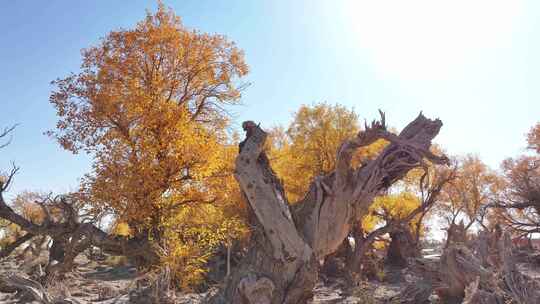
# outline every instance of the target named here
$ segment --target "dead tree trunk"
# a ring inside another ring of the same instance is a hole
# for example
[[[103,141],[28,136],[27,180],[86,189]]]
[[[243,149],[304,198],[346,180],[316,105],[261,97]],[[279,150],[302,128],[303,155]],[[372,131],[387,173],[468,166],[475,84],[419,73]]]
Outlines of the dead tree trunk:
[[[514,249],[511,240],[510,234],[506,231],[500,238],[498,243],[500,259],[502,263],[502,278],[504,282],[505,291],[513,298],[515,302],[522,304],[533,304],[540,303],[540,282],[537,280],[523,274],[518,270],[516,258],[514,254]]]
[[[336,169],[329,174],[315,178],[304,199],[293,207],[289,206],[280,182],[271,169],[263,148],[267,134],[253,122],[244,122],[243,127],[246,132],[246,140],[240,144],[240,152],[237,158],[235,175],[257,220],[257,227],[252,236],[251,246],[245,259],[226,282],[226,287],[212,299],[211,303],[235,303],[242,304],[261,303],[275,304],[280,303],[291,304],[306,303],[312,296],[312,290],[317,280],[319,262],[337,250],[349,233],[353,223],[358,223],[366,213],[375,196],[403,177],[411,169],[425,165],[424,158],[439,164],[446,163],[447,158],[437,156],[429,152],[431,141],[438,133],[442,124],[440,120],[429,120],[421,114],[398,135],[387,132],[383,113],[382,119],[373,123],[354,138],[343,143],[337,154]],[[376,159],[368,162],[359,168],[352,168],[350,164],[353,152],[382,138],[391,142]]]
[[[350,278],[359,278],[363,262],[367,252],[371,248],[374,241],[379,237],[389,233],[390,234],[401,226],[405,226],[406,230],[408,225],[416,216],[420,215],[420,219],[416,224],[415,238],[409,240],[411,252],[410,253],[411,257],[419,254],[419,239],[421,227],[421,222],[425,215],[434,205],[437,201],[443,187],[450,181],[456,177],[456,173],[455,169],[448,169],[446,168],[437,172],[431,179],[426,175],[422,178],[419,185],[422,195],[422,204],[412,211],[406,216],[398,221],[386,218],[386,224],[365,235],[361,228],[361,225],[356,225],[353,229],[352,234],[355,240],[355,248],[353,253],[348,262],[350,274]],[[392,256],[395,249],[389,248],[390,256]],[[393,237],[392,241],[397,238]],[[431,183],[426,181],[431,180]],[[390,246],[393,247],[392,243]]]
[[[23,217],[10,207],[4,199],[4,194],[10,186],[19,168],[14,165],[9,174],[4,178],[0,178],[0,218],[6,220],[19,226],[26,234],[5,247],[0,253],[0,259],[7,256],[24,243],[38,236],[45,240],[47,236],[54,240],[64,239],[69,241],[63,251],[67,253],[67,260],[71,259],[87,248],[92,245],[100,248],[105,252],[113,254],[135,257],[149,261],[155,261],[159,258],[154,250],[149,250],[150,245],[147,239],[126,238],[110,235],[89,222],[81,223],[73,206],[69,202],[70,198],[66,196],[58,196],[53,199],[48,199],[50,205],[44,202],[40,204],[45,216],[43,223],[37,224]],[[5,141],[16,126],[0,130],[0,150],[10,143],[11,138]],[[62,219],[56,219],[51,216],[50,208],[56,208],[62,212]],[[62,258],[66,261],[66,255]]]
[[[370,242],[364,235],[363,229],[357,224],[352,231],[352,234],[355,242],[354,244],[354,248],[353,252],[350,256],[349,263],[350,271],[359,274],[361,271],[362,263],[367,252],[373,242]]]
[[[101,248],[104,252],[142,259],[150,264],[158,260],[158,256],[148,239],[133,238],[129,239],[108,234],[91,223],[87,222],[81,222],[76,210],[73,205],[74,198],[69,196],[58,196],[53,199],[48,198],[40,204],[45,217],[42,223],[34,223],[16,212],[7,203],[4,198],[4,194],[11,184],[19,168],[14,166],[8,175],[0,177],[0,218],[8,221],[19,226],[26,234],[5,247],[0,253],[0,259],[7,256],[24,243],[30,241],[35,237],[41,237],[43,241],[49,236],[54,242],[51,257],[54,265],[49,264],[49,274],[71,269],[75,257],[91,245]],[[0,131],[0,141],[6,139],[16,126]],[[51,208],[61,212],[61,216],[51,216]],[[8,145],[10,140],[0,142],[0,149]]]
[[[19,246],[35,237],[49,236],[53,241],[50,251],[50,262],[47,268],[47,275],[50,275],[71,270],[75,257],[91,245],[99,247],[105,252],[112,254],[138,258],[150,261],[158,261],[158,256],[147,239],[139,239],[133,238],[129,239],[108,234],[91,223],[84,223],[80,222],[69,196],[59,196],[46,202],[41,202],[40,207],[44,210],[45,218],[42,224],[32,222],[17,213],[4,201],[3,194],[9,186],[18,168],[13,168],[6,181],[0,181],[0,218],[7,220],[17,225],[27,232],[25,235],[6,247],[0,254],[0,258],[7,256]],[[50,208],[60,210],[62,214],[61,219],[51,216]]]
[[[415,257],[417,252],[416,248],[416,244],[414,242],[414,238],[411,233],[408,227],[402,227],[406,225],[401,225],[390,232],[390,238],[391,240],[387,250],[387,256],[386,254],[385,264],[392,266],[401,267],[407,267],[407,259],[410,258]]]
[[[455,224],[454,220],[450,225],[447,231],[447,237],[446,242],[444,247],[445,249],[454,244],[467,244],[468,239],[467,238],[467,234],[466,228],[462,220],[459,225]]]

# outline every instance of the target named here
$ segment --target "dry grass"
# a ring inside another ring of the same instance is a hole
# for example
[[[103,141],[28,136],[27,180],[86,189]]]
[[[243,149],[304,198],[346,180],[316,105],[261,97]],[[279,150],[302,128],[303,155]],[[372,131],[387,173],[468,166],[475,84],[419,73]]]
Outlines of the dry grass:
[[[366,304],[376,304],[380,303],[373,297],[373,292],[368,289],[362,287],[364,286],[359,286],[351,290],[351,295],[354,297],[359,299],[359,303]]]
[[[69,286],[62,280],[54,280],[45,284],[45,289],[52,301],[60,301],[71,297],[71,290]]]
[[[120,294],[119,290],[116,289],[108,285],[98,285],[97,288],[97,292],[98,296],[97,300],[100,301],[107,300],[116,297]]]

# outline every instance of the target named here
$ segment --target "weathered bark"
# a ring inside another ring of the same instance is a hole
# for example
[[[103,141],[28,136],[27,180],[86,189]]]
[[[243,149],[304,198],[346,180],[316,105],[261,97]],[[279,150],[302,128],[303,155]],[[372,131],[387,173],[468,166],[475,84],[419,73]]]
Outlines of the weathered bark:
[[[470,241],[472,249],[475,255],[480,261],[483,267],[499,267],[501,263],[499,255],[499,242],[502,235],[502,231],[500,226],[496,225],[492,231],[484,230],[478,232],[477,236]]]
[[[540,303],[540,282],[524,275],[518,271],[516,264],[516,257],[514,256],[512,243],[509,233],[504,233],[499,242],[499,250],[500,258],[502,262],[504,287],[505,291],[519,304],[534,304]]]
[[[437,286],[441,284],[439,269],[439,263],[429,260],[419,258],[413,260],[414,262],[409,266],[409,270],[416,276],[419,277],[418,281],[412,282],[406,285],[401,291],[399,295],[394,298],[397,303],[406,304],[411,304],[430,303],[429,298],[433,292],[435,286]]]
[[[0,280],[9,286],[13,286],[17,289],[27,293],[32,299],[41,303],[49,304],[53,303],[53,301],[44,288],[40,283],[24,277],[18,276],[14,274],[8,274],[0,276]]]
[[[466,244],[468,240],[467,239],[467,233],[466,235],[467,230],[462,220],[459,225],[456,225],[453,221],[450,225],[447,231],[447,238],[445,244],[445,249],[449,247],[450,245],[459,244]]]
[[[321,275],[323,275],[327,278],[335,278],[342,277],[347,275],[347,269],[351,267],[348,261],[351,257],[353,250],[348,238],[346,238],[336,252],[325,257],[324,263],[321,265],[319,273]]]
[[[427,208],[427,209],[422,211],[416,223],[415,222],[414,240],[415,238],[414,242],[417,246],[418,250],[420,250],[422,249],[420,245],[421,244],[420,239],[421,241],[422,230],[424,222],[425,217],[428,212],[429,212],[431,208]]]
[[[375,196],[406,175],[409,170],[424,165],[424,157],[436,163],[447,163],[447,158],[433,155],[429,150],[433,138],[437,135],[442,124],[439,120],[430,120],[420,115],[403,130],[399,136],[387,131],[383,114],[381,121],[373,123],[354,138],[343,143],[337,154],[336,169],[327,175],[315,178],[303,200],[291,208],[286,199],[282,185],[271,169],[267,158],[263,150],[266,134],[261,128],[252,122],[245,122],[246,139],[242,144],[236,163],[235,175],[258,222],[247,257],[233,273],[222,292],[212,299],[212,303],[295,303],[305,303],[312,295],[312,290],[317,280],[318,263],[337,250],[349,233],[353,223],[357,223],[365,215]],[[358,168],[351,168],[352,154],[359,148],[371,144],[382,137],[391,143],[373,160]]]
[[[370,238],[364,236],[364,232],[362,228],[357,224],[352,231],[352,235],[355,241],[353,253],[349,257],[348,262],[349,270],[351,273],[351,277],[357,277],[361,272],[364,259],[367,252],[370,248],[376,236],[372,233]],[[354,275],[354,273],[358,275]]]
[[[411,304],[425,304],[430,303],[429,298],[432,294],[433,288],[432,282],[428,280],[423,280],[407,284],[397,297],[390,303]]]
[[[66,298],[58,299],[51,296],[43,285],[36,281],[18,275],[12,274],[0,274],[0,280],[6,285],[12,287],[16,290],[21,291],[26,299],[25,299],[24,303],[28,302],[25,300],[31,300],[33,304],[35,302],[46,304],[76,304],[81,303],[75,299],[70,298]]]
[[[478,277],[466,287],[465,291],[465,295],[463,300],[463,304],[501,304],[505,303],[505,302],[502,296],[482,290],[480,288],[480,277]]]
[[[489,231],[484,230],[480,231],[473,241],[473,249],[474,253],[479,259],[483,267],[488,267],[489,265],[488,258],[490,251],[489,241],[490,235]]]
[[[416,244],[414,243],[414,239],[408,227],[401,226],[395,229],[390,232],[390,236],[391,240],[387,250],[387,256],[386,254],[385,264],[392,266],[401,267],[407,267],[407,258],[412,258],[416,256]]]
[[[245,195],[249,202],[254,215],[260,224],[252,234],[248,255],[228,280],[227,286],[222,294],[212,300],[217,303],[302,303],[311,297],[311,289],[317,277],[317,262],[312,250],[302,238],[295,226],[281,185],[269,166],[267,157],[262,150],[266,136],[264,132],[253,124],[245,124],[244,128],[248,134],[246,141],[241,145],[241,150],[236,162],[236,177]]]
[[[517,268],[516,258],[514,254],[514,250],[509,233],[499,234],[500,231],[494,230],[493,235],[497,235],[497,243],[499,258],[501,264],[490,265],[490,269],[486,269],[479,265],[479,261],[467,254],[459,258],[459,255],[455,260],[457,266],[453,269],[447,268],[446,272],[454,283],[454,292],[466,285],[464,291],[465,297],[463,303],[505,303],[504,298],[512,298],[516,303],[523,304],[527,304],[540,303],[540,283],[537,281],[521,273]]]
[[[26,258],[29,252],[33,258],[35,258],[39,257],[43,250],[45,249],[44,246],[48,238],[46,235],[43,235],[36,240],[36,239],[32,239],[29,243],[24,249],[17,257],[17,259],[22,259]]]
[[[51,248],[51,262],[47,268],[48,275],[71,270],[75,257],[91,245],[99,247],[106,253],[138,258],[147,261],[158,261],[157,252],[151,250],[151,245],[147,239],[126,238],[110,235],[90,223],[80,222],[74,207],[69,203],[70,197],[66,196],[60,196],[40,205],[45,215],[45,220],[40,224],[30,221],[15,212],[5,201],[3,195],[19,168],[14,168],[8,176],[7,180],[0,183],[0,217],[17,225],[27,233],[24,238],[15,242],[12,247],[18,246],[34,236],[49,236],[53,241]],[[63,216],[59,219],[52,216],[50,211],[53,207],[61,210]],[[11,254],[12,249],[8,248]],[[5,250],[4,254],[9,253]]]
[[[44,223],[37,224],[16,213],[6,202],[3,196],[11,184],[19,168],[14,165],[12,169],[5,179],[0,179],[0,218],[4,219],[19,226],[27,234],[10,245],[0,253],[0,257],[10,254],[16,248],[35,236],[47,236],[56,241],[61,240],[65,243],[63,260],[70,262],[81,252],[92,245],[100,248],[106,253],[131,257],[142,261],[146,264],[152,264],[158,260],[158,256],[148,239],[120,237],[108,234],[91,223],[81,222],[76,211],[70,203],[68,196],[59,196],[53,199],[48,199],[49,205],[44,202],[40,205],[45,215]],[[0,130],[0,143],[0,149],[5,147],[10,143],[10,139],[5,140],[16,126]],[[52,218],[50,210],[51,206],[58,209],[62,212],[62,219]],[[71,265],[63,265],[62,268],[69,269]]]
[[[447,302],[461,301],[465,295],[465,288],[480,276],[480,282],[487,282],[492,274],[489,270],[481,266],[481,262],[475,257],[469,249],[462,244],[455,244],[446,249],[441,259],[440,272],[443,283],[441,287],[436,290],[443,300]]]
[[[487,267],[482,267],[480,259],[462,244],[455,244],[446,249],[437,269],[431,266],[419,264],[421,270],[415,272],[423,277],[422,281],[429,284],[420,283],[425,287],[432,286],[441,299],[442,303],[485,304],[496,304],[509,303],[510,298],[512,303],[527,304],[540,303],[540,282],[520,272],[517,268],[517,258],[508,232],[501,234],[500,230],[494,229],[487,238],[489,241],[487,245],[490,253],[497,253],[500,263],[487,263]],[[418,299],[432,292],[412,284],[405,289],[400,295],[401,299]],[[413,301],[402,301],[399,303],[418,303]]]

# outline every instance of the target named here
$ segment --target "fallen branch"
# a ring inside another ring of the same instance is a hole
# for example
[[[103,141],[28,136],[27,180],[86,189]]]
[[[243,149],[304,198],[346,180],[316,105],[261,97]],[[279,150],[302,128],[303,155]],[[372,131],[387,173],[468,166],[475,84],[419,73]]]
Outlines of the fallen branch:
[[[0,275],[0,281],[2,281],[6,284],[28,295],[35,301],[45,304],[82,304],[74,298],[55,299],[49,294],[44,286],[38,282],[31,279],[27,278],[11,273],[3,275]]]
[[[536,304],[540,303],[540,284],[539,282],[528,277],[519,272],[516,266],[516,259],[513,253],[513,248],[509,232],[505,232],[499,243],[499,248],[500,258],[503,264],[503,275],[502,275],[504,283],[503,287],[518,304]]]

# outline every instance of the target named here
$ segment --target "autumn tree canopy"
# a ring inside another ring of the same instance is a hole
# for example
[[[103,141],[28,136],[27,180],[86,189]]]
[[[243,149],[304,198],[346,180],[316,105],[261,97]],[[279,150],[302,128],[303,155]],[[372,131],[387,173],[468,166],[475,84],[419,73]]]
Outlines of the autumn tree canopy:
[[[469,230],[474,224],[485,225],[485,221],[487,214],[487,209],[488,205],[502,185],[502,182],[496,172],[491,169],[476,156],[471,154],[453,159],[457,166],[456,178],[445,186],[443,190],[443,199],[445,203],[441,205],[440,213],[447,222],[448,227],[460,221],[464,221],[464,225],[465,231]]]
[[[202,250],[197,256],[206,255],[208,250],[192,246],[188,235],[195,234],[192,238],[204,238],[210,245],[227,238],[226,234],[217,237],[208,231],[216,231],[218,224],[228,226],[223,212],[214,208],[219,203],[230,203],[234,198],[232,171],[232,162],[236,149],[230,140],[226,129],[229,123],[228,106],[238,103],[245,84],[240,79],[249,72],[242,51],[224,36],[208,34],[186,28],[175,14],[161,4],[155,14],[150,13],[132,29],[123,29],[109,33],[99,44],[83,50],[81,72],[53,82],[55,89],[49,99],[56,109],[59,119],[56,129],[48,132],[65,149],[74,153],[83,151],[93,156],[93,169],[82,181],[80,195],[94,214],[112,213],[116,222],[126,223],[135,236],[152,239],[164,247],[178,247],[169,251],[181,252],[180,248]],[[210,215],[205,226],[191,220],[192,226],[185,223],[199,211],[185,209],[197,204],[206,204]],[[183,245],[179,245],[178,235],[183,235]]]
[[[241,126],[246,135],[241,142],[231,128],[236,125],[228,114],[233,105],[239,104],[249,70],[242,50],[225,36],[205,33],[185,27],[178,16],[160,2],[157,9],[131,28],[114,30],[97,43],[83,50],[80,71],[54,81],[50,101],[58,116],[56,127],[45,133],[73,154],[86,153],[92,160],[92,170],[83,177],[77,191],[57,195],[26,191],[6,197],[19,167],[0,175],[0,259],[19,251],[39,258],[41,249],[48,249],[48,262],[38,267],[40,283],[0,274],[0,286],[14,281],[18,291],[29,290],[38,301],[47,302],[45,284],[66,278],[65,274],[77,267],[76,257],[99,247],[103,255],[122,255],[140,271],[154,272],[139,280],[145,292],[169,292],[170,282],[185,290],[206,283],[219,285],[219,290],[206,299],[209,303],[249,303],[296,304],[310,301],[321,270],[334,259],[341,259],[352,279],[371,261],[379,260],[384,249],[388,266],[411,266],[411,256],[419,257],[420,237],[426,234],[425,220],[435,208],[451,228],[460,220],[459,235],[465,237],[470,227],[482,226],[485,237],[495,223],[489,246],[475,248],[484,260],[481,267],[465,247],[449,245],[441,260],[444,278],[417,285],[429,285],[428,289],[463,298],[472,288],[512,289],[516,282],[530,288],[516,270],[508,232],[499,244],[504,270],[489,280],[503,280],[506,285],[486,283],[490,254],[501,236],[500,221],[520,236],[540,233],[540,122],[527,135],[528,153],[502,162],[502,176],[471,154],[456,158],[454,168],[443,152],[433,143],[443,123],[420,114],[399,132],[388,127],[385,112],[379,111],[380,119],[361,124],[355,110],[336,104],[320,103],[300,106],[289,125],[266,130],[263,122],[245,121]],[[10,143],[13,127],[0,130],[0,149]],[[209,279],[208,268],[222,269],[225,254],[227,271]],[[471,272],[477,277],[476,286],[470,284]],[[521,292],[520,298],[538,299]],[[107,228],[97,224],[105,217]]]
[[[56,88],[50,99],[60,119],[55,130],[48,132],[66,149],[73,152],[86,151],[94,157],[93,173],[86,176],[83,185],[95,208],[112,208],[118,216],[134,225],[157,220],[165,213],[183,204],[213,199],[200,185],[202,181],[215,175],[223,169],[223,145],[227,140],[225,130],[227,123],[226,106],[238,102],[243,85],[238,82],[239,78],[247,74],[248,70],[241,51],[223,36],[207,34],[185,28],[174,14],[161,5],[155,14],[150,14],[133,29],[114,31],[105,37],[100,44],[83,50],[82,72],[54,81]]]
[[[504,180],[504,188],[494,200],[492,205],[494,207],[495,218],[502,222],[522,236],[530,236],[531,233],[540,233],[540,149],[540,123],[533,127],[528,135],[528,140],[529,148],[533,153],[507,159],[502,163],[502,168]]]
[[[327,174],[335,169],[336,162],[335,155],[343,141],[357,134],[361,130],[358,114],[353,110],[338,104],[319,103],[312,105],[302,105],[295,113],[292,121],[287,128],[277,127],[270,131],[270,142],[269,155],[279,176],[283,179],[284,187],[290,201],[295,202],[302,198],[308,188],[310,182],[315,176]],[[361,149],[355,153],[353,162],[355,166],[380,152],[387,142],[381,139],[370,145]]]

